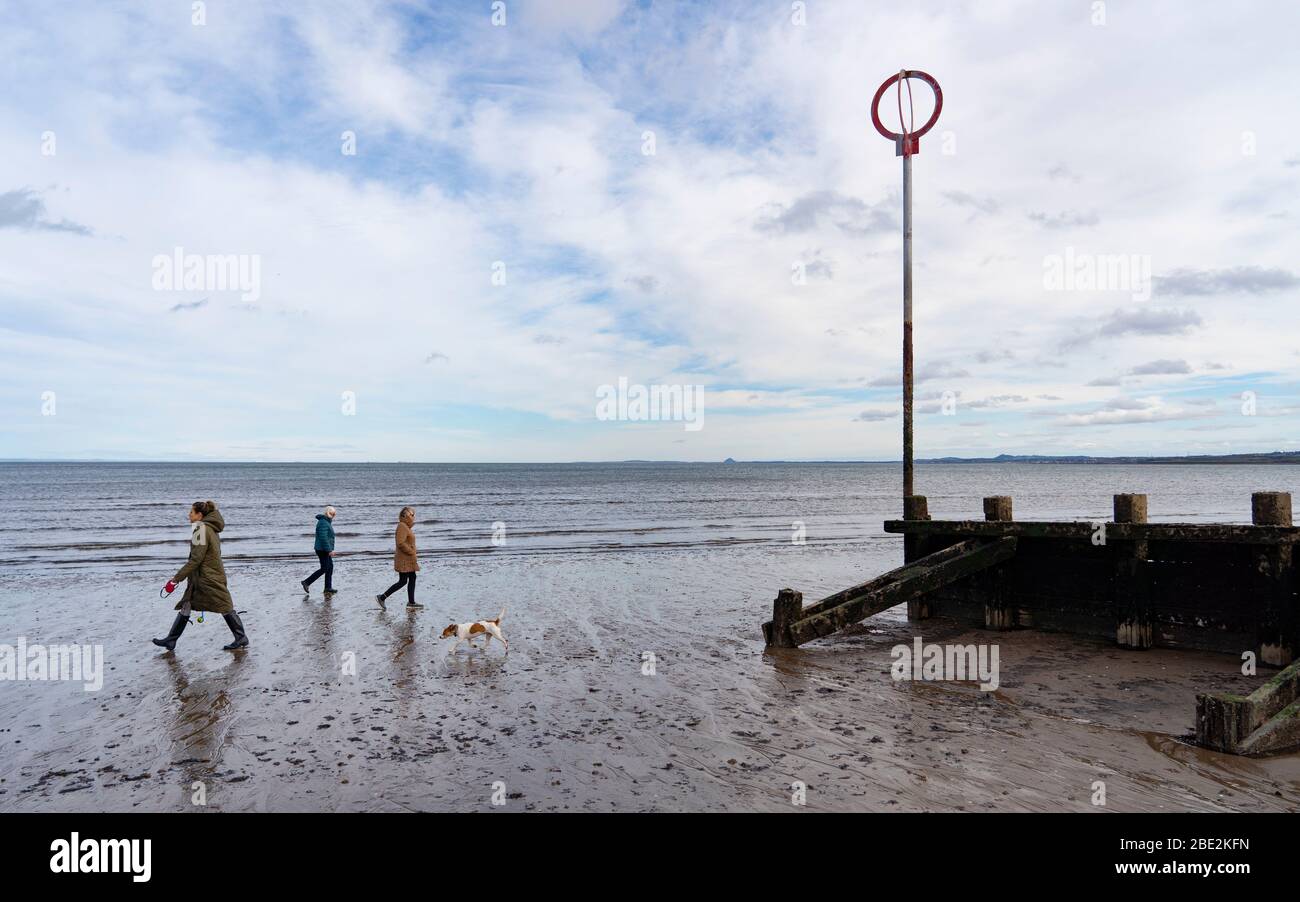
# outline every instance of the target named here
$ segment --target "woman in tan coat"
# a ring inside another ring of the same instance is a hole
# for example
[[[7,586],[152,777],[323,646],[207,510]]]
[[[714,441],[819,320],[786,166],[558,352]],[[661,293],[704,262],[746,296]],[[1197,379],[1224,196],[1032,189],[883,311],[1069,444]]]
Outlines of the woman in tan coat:
[[[383,593],[375,596],[380,608],[386,608],[386,598],[405,585],[408,597],[407,609],[423,608],[415,600],[415,589],[417,572],[420,568],[418,563],[415,539],[412,529],[415,519],[415,513],[412,507],[404,507],[399,514],[399,518],[395,533],[395,548],[394,569],[399,575],[399,579]]]

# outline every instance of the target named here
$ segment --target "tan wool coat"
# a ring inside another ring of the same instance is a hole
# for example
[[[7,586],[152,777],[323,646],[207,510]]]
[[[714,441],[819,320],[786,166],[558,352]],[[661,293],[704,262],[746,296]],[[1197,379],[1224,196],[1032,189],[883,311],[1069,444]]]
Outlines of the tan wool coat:
[[[417,550],[414,534],[411,528],[404,522],[399,521],[395,533],[395,548],[394,569],[399,573],[405,573],[419,571],[420,567],[417,558]]]

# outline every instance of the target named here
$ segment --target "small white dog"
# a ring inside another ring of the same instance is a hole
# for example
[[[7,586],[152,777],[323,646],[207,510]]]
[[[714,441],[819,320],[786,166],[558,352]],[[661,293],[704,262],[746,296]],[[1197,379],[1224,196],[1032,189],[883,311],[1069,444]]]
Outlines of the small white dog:
[[[486,638],[483,648],[485,652],[493,637],[500,641],[508,652],[509,644],[500,629],[499,625],[505,613],[504,607],[498,617],[492,620],[486,620],[456,624],[449,624],[443,631],[439,638],[443,639],[455,637],[456,641],[451,648],[453,653],[462,641],[466,642],[471,648],[478,648],[474,643],[474,639],[481,635]]]

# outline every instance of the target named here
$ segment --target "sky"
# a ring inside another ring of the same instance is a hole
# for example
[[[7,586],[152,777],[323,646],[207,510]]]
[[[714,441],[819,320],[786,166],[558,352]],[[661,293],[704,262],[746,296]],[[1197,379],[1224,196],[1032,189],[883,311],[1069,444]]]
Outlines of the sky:
[[[1300,59],[1294,51],[1300,8],[1295,2],[829,2],[670,3],[598,0],[445,2],[85,1],[0,6],[0,458],[406,461],[897,459],[901,456],[901,159],[870,123],[871,99],[882,80],[904,68],[927,71],[942,84],[944,107],[914,160],[916,456],[1200,454],[1300,449]],[[928,87],[911,80],[917,125],[934,106]],[[639,389],[695,403],[647,408],[634,402]],[[899,98],[889,92],[882,115],[897,130]]]

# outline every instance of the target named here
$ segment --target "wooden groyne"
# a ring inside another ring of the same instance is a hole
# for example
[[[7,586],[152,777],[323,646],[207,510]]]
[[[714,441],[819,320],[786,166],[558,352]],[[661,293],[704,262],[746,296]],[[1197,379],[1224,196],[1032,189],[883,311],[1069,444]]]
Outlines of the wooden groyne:
[[[1108,639],[1127,649],[1188,648],[1245,656],[1248,651],[1262,664],[1285,668],[1250,696],[1199,695],[1197,733],[1200,743],[1223,751],[1257,754],[1300,745],[1300,628],[1295,555],[1300,529],[1293,525],[1290,494],[1265,491],[1252,495],[1252,525],[1149,523],[1146,495],[1114,495],[1113,519],[1106,521],[1014,521],[1011,497],[984,498],[984,520],[932,520],[924,496],[907,498],[904,519],[885,521],[884,531],[904,535],[904,566],[804,607],[800,593],[784,588],[774,602],[773,619],[762,626],[768,646],[793,647],[830,634],[898,604],[906,603],[909,620],[919,621],[939,615],[993,630],[1028,628]]]

